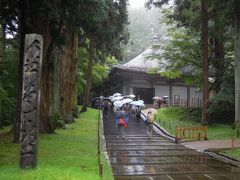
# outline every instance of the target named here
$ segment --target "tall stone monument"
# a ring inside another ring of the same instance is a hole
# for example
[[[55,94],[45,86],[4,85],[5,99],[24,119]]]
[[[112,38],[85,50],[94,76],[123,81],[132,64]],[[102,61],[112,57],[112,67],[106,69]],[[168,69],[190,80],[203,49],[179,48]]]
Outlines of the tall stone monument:
[[[20,167],[24,169],[27,168],[33,168],[37,166],[37,149],[39,116],[40,108],[40,83],[42,60],[43,44],[43,40],[41,35],[33,34],[27,34],[25,37],[24,58],[23,77],[23,88],[21,108],[21,114],[20,137]]]

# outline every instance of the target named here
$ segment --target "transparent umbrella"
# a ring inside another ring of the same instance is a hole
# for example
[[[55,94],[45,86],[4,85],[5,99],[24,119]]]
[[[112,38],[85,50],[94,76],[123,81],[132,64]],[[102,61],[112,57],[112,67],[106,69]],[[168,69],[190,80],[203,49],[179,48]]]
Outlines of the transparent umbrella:
[[[114,96],[111,100],[112,102],[121,100],[125,97],[119,96],[115,97]]]
[[[129,98],[135,98],[136,96],[132,94],[131,95],[130,93]]]
[[[123,99],[122,102],[124,104],[132,102],[133,100],[129,98],[125,99]]]
[[[123,95],[119,93],[115,93],[114,95],[113,93],[113,97],[117,97]]]
[[[138,101],[132,101],[130,104],[137,106],[141,106],[141,107],[145,106],[143,102],[142,101],[142,100]]]
[[[156,96],[151,99],[155,100],[160,98],[161,97]]]
[[[170,97],[169,96],[164,96],[161,98],[165,99]]]
[[[123,105],[122,101],[115,101],[113,104],[114,106],[118,108],[123,106]]]

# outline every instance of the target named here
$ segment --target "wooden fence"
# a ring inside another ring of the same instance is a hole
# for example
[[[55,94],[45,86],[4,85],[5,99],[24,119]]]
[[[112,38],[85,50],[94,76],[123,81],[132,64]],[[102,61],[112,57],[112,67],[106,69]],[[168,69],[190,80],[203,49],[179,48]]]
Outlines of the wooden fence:
[[[179,107],[202,107],[202,99],[198,98],[183,98],[179,99],[175,99],[171,101],[169,100],[170,99],[166,100],[166,105],[164,106]]]
[[[175,131],[176,135],[175,133],[176,143],[180,142],[178,141],[184,139],[187,140],[202,140],[200,139],[206,140],[208,139],[207,132],[208,129],[207,126],[203,126],[199,127],[176,127]]]

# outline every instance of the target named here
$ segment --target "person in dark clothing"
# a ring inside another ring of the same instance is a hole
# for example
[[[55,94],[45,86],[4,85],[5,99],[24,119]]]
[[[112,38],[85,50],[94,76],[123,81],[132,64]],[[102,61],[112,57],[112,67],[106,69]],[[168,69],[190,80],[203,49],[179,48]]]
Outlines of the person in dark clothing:
[[[108,113],[109,108],[109,104],[108,101],[104,101],[104,107],[103,105],[104,115],[107,115]]]
[[[137,106],[136,115],[137,123],[140,123],[141,115],[141,113],[140,106]]]

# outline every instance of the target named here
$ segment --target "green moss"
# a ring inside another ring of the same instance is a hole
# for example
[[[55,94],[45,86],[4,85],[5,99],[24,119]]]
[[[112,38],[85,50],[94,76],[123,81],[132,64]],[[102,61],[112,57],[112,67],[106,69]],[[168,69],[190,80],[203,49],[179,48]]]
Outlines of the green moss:
[[[66,126],[66,129],[58,129],[55,134],[49,135],[41,135],[39,139],[38,166],[35,170],[20,170],[18,165],[19,161],[19,149],[18,145],[11,142],[11,135],[0,135],[0,179],[22,180],[29,179],[46,180],[44,179],[59,180],[63,180],[67,179],[72,180],[77,180],[86,179],[93,180],[100,179],[98,175],[97,137],[98,111],[88,108],[87,112],[81,114],[81,118],[78,118],[75,123]],[[105,159],[102,154],[103,168],[103,179],[109,180],[113,179],[112,173],[110,168],[107,164]],[[1,129],[0,134],[3,133]]]

